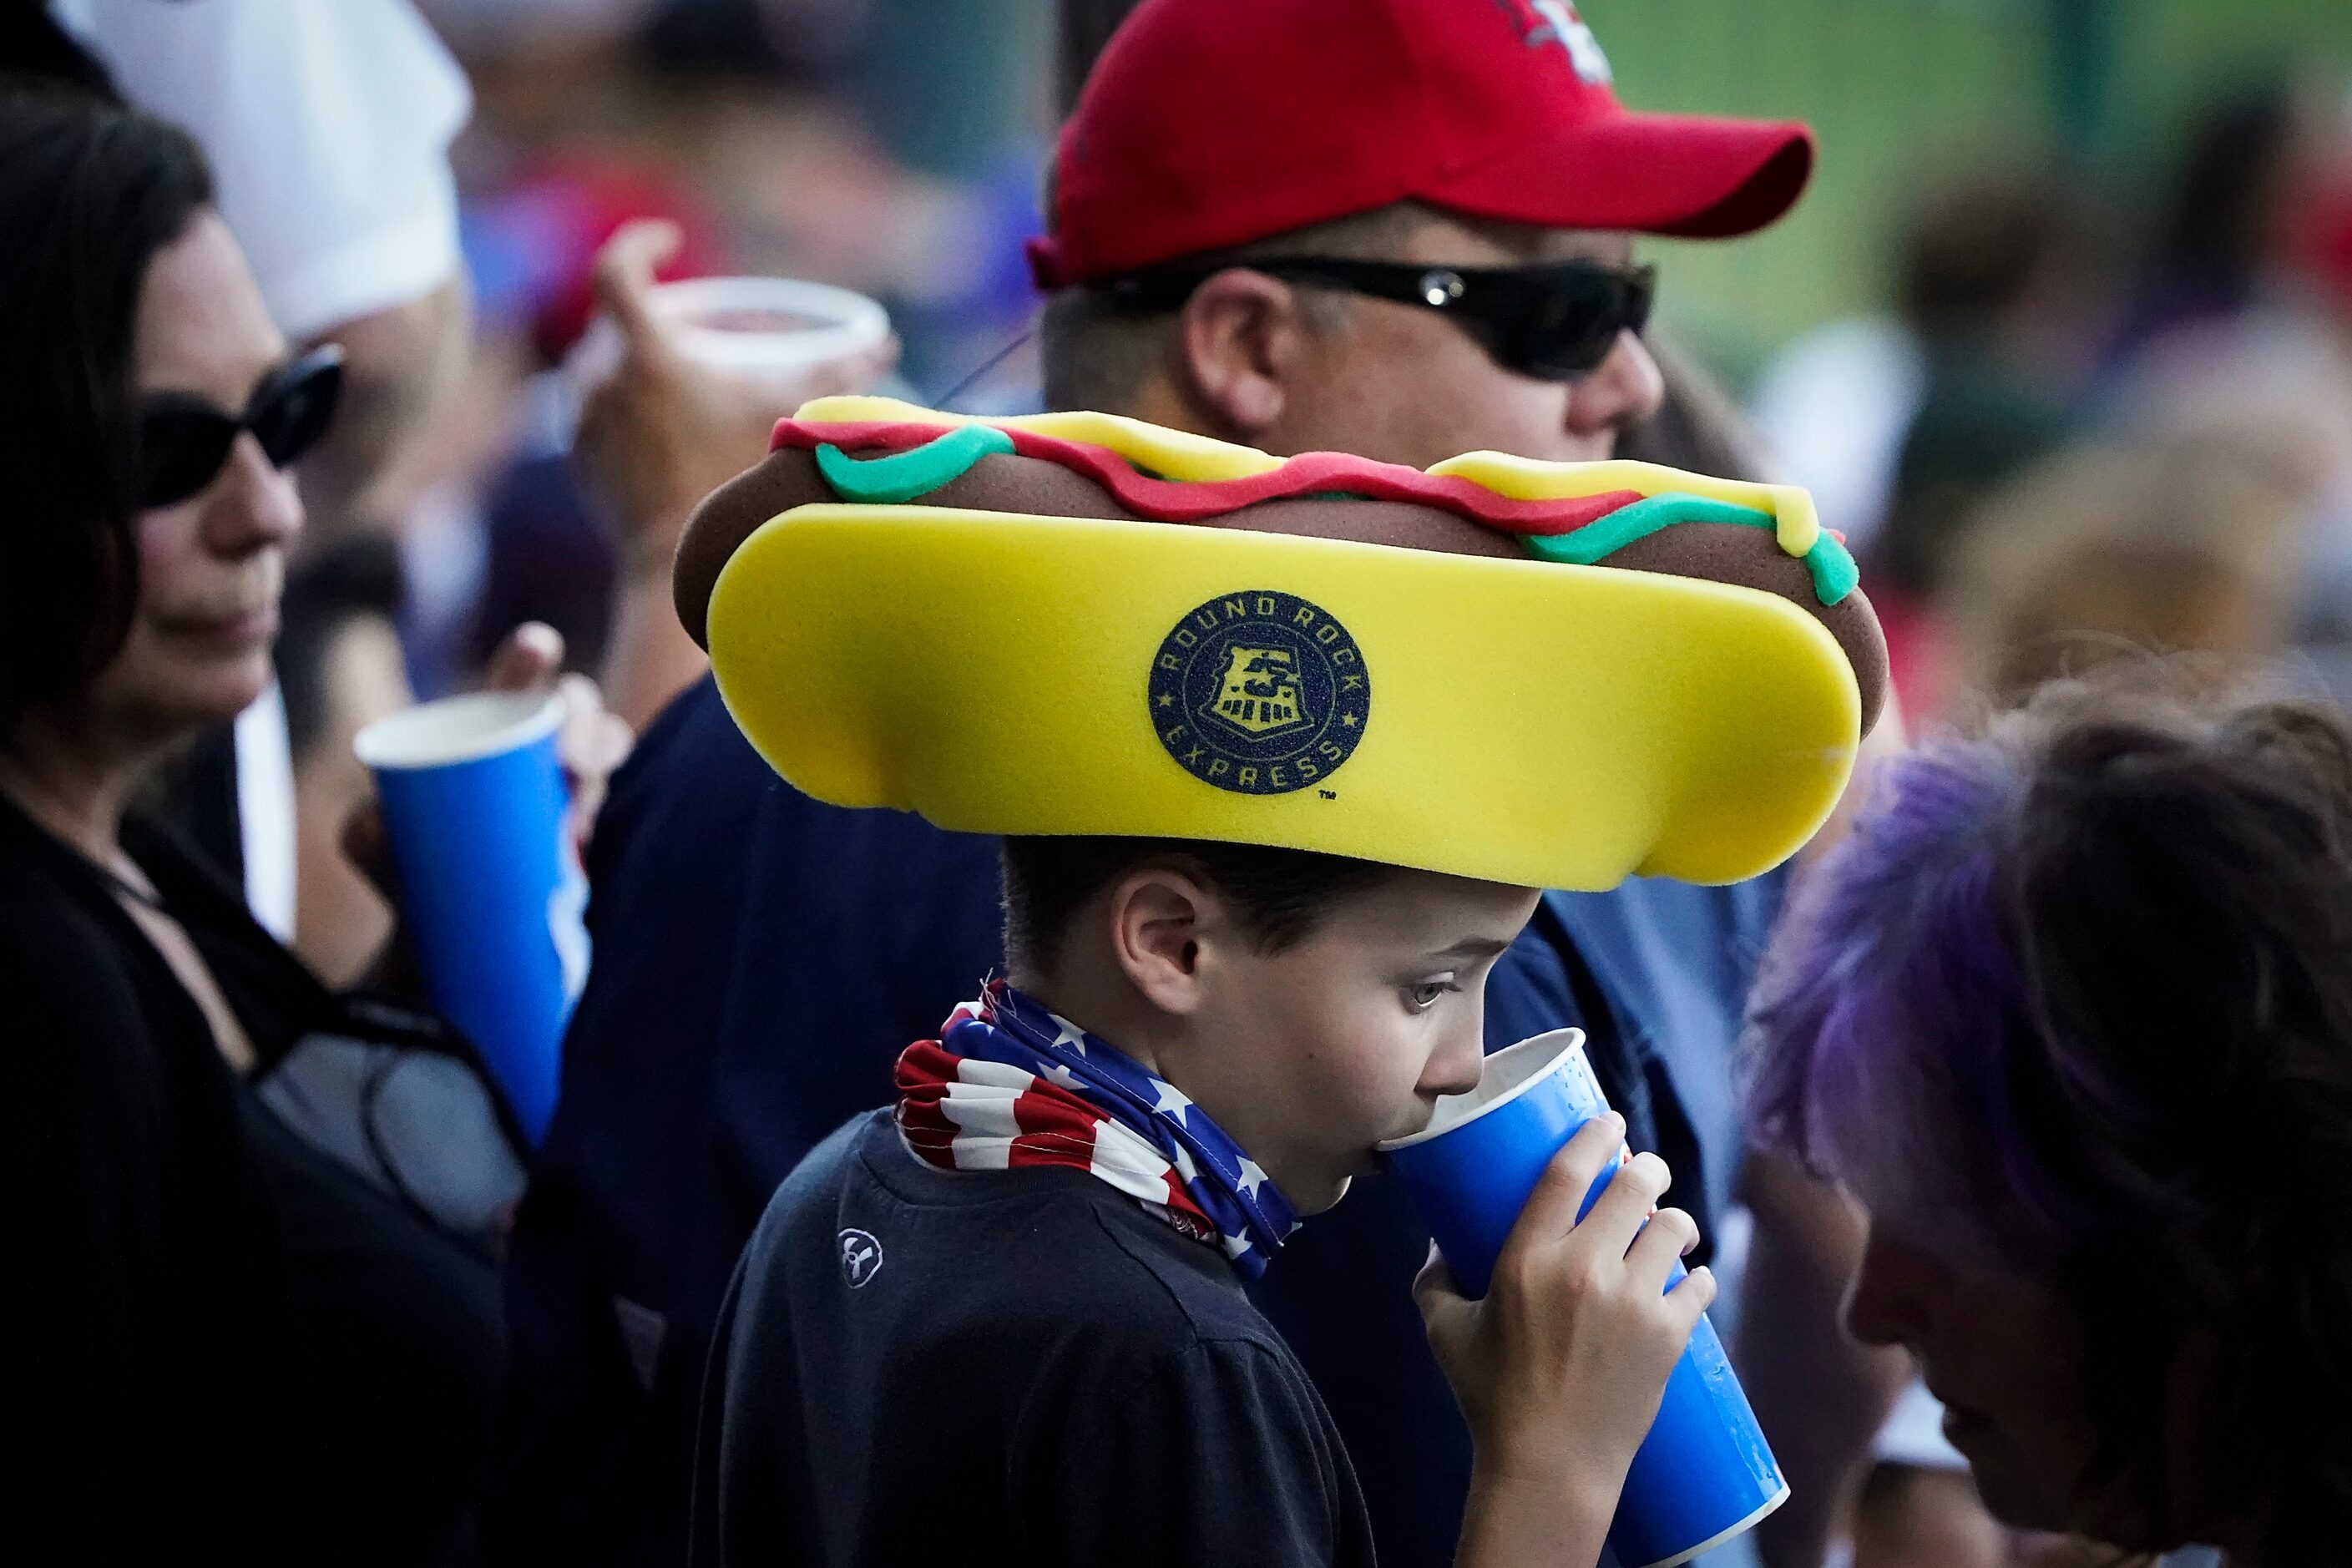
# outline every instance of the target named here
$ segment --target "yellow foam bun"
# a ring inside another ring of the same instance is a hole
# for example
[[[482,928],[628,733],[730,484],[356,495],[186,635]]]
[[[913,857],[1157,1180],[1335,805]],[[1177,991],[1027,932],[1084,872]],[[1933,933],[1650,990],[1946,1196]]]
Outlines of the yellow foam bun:
[[[1635,872],[1717,884],[1755,876],[1791,855],[1824,821],[1851,773],[1861,713],[1854,679],[1834,640],[1811,616],[1775,595],[1696,579],[1231,530],[904,507],[819,505],[798,507],[760,528],[729,560],[709,602],[709,648],[723,700],[760,754],[804,793],[840,805],[909,808],[946,829],[1015,835],[1109,834],[1207,838],[1313,850],[1521,885],[1600,890]],[[1249,745],[1296,753],[1285,774],[1239,789]],[[1239,723],[1204,758],[1193,734],[1163,739],[1169,726]],[[803,417],[891,418],[862,400],[828,400]],[[1325,683],[1293,679],[1292,659]]]

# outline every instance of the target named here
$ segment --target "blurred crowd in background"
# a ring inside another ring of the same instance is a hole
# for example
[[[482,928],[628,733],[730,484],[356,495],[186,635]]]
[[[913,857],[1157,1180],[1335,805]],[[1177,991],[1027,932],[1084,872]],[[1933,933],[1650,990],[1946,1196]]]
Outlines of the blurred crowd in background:
[[[617,575],[633,542],[569,461],[583,392],[611,362],[582,348],[596,310],[593,271],[598,252],[631,219],[667,219],[680,234],[660,279],[751,273],[845,285],[887,304],[901,347],[897,393],[936,397],[1021,335],[1034,299],[1021,245],[1035,227],[1037,182],[1052,124],[1050,8],[1023,0],[429,0],[419,7],[465,69],[473,110],[451,147],[473,321],[467,359],[426,429],[357,504],[369,526],[310,556],[290,584],[288,635],[280,652],[299,781],[318,822],[334,822],[367,788],[349,746],[357,729],[392,709],[473,686],[499,637],[531,620],[562,633],[572,668],[600,672],[615,620]],[[382,942],[391,914],[328,837],[305,864],[296,948],[331,980],[347,980]],[[965,407],[1015,406],[1034,397],[1034,363],[1016,356],[964,391]]]
[[[2327,58],[2352,40],[2313,5],[2309,51],[2215,59],[2196,100],[2122,183],[2067,145],[1922,148],[1906,181],[1881,191],[1872,232],[1838,240],[1837,268],[1866,282],[1836,320],[1751,323],[1714,365],[1706,353],[1738,302],[1708,299],[1667,241],[1662,331],[1686,331],[1685,374],[1719,378],[1752,414],[1769,464],[1815,490],[1825,521],[1854,543],[1893,638],[1903,707],[1915,727],[2123,648],[2202,649],[2236,665],[2296,647],[2333,687],[2352,681],[2352,93]],[[892,392],[983,413],[1035,405],[1036,369],[1024,332],[1035,299],[1022,258],[1062,80],[1049,7],[1023,0],[423,0],[473,87],[473,112],[454,144],[474,314],[468,363],[432,427],[362,503],[398,553],[360,548],[312,563],[310,586],[339,612],[289,637],[288,689],[298,748],[342,771],[350,732],[387,704],[464,688],[507,629],[534,618],[562,631],[577,668],[596,669],[611,626],[618,542],[566,458],[578,409],[595,253],[630,218],[668,218],[684,238],[658,275],[771,274],[837,282],[886,302],[903,349]],[[353,885],[299,945],[330,974],[375,945]],[[1685,16],[1675,42],[1708,53],[1738,52],[1746,24],[1722,5],[1711,33]],[[1887,4],[1844,10],[1989,13],[1988,25],[2031,27],[2032,6]],[[1065,47],[1082,62],[1119,8],[1080,6]],[[1821,200],[1838,196],[1841,143],[1825,133]],[[1985,85],[2040,102],[2042,83],[1991,76]],[[1759,107],[1808,115],[1804,85]],[[1587,8],[1613,39],[1624,36],[1606,2]]]
[[[1039,66],[1053,31],[1046,10],[1013,0],[694,0],[681,5],[642,0],[452,0],[423,6],[467,70],[476,110],[451,153],[463,192],[462,238],[475,297],[475,346],[466,390],[380,502],[402,538],[412,584],[403,640],[420,694],[461,682],[494,630],[536,616],[564,630],[586,668],[601,649],[611,566],[563,470],[579,378],[562,374],[591,322],[593,258],[625,221],[653,216],[677,223],[684,237],[661,278],[761,273],[849,286],[887,303],[903,345],[902,376],[918,395],[940,394],[1020,329],[1033,300],[1021,243],[1034,228],[1037,181],[1052,117]],[[985,390],[1001,402],[1023,397],[1018,372]]]
[[[2352,402],[2352,129],[2341,84],[2282,79],[2226,96],[2185,127],[2170,178],[2133,203],[2051,163],[1980,169],[1931,182],[1916,198],[1888,262],[1889,310],[1823,325],[1780,352],[1755,389],[1753,406],[1769,441],[1871,564],[1868,580],[1895,643],[1896,679],[1914,721],[1931,721],[1972,700],[2011,700],[2047,677],[2126,647],[2204,651],[2240,666],[2298,647],[2339,691]]]

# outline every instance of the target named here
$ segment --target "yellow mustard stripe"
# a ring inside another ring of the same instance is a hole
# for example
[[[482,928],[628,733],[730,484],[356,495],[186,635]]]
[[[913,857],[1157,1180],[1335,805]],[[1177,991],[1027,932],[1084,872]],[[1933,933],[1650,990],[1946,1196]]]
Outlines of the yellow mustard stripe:
[[[990,418],[932,410],[895,399],[867,395],[822,397],[802,406],[793,417],[807,423],[908,422],[958,426],[982,424],[1109,448],[1144,470],[1181,482],[1212,482],[1249,478],[1281,468],[1283,460],[1257,449],[1104,413],[1071,412]],[[1559,500],[1628,489],[1646,497],[1673,490],[1769,511],[1775,519],[1777,543],[1790,556],[1803,558],[1821,531],[1811,495],[1802,487],[1727,480],[1628,459],[1577,463],[1545,462],[1489,451],[1459,455],[1428,469],[1433,476],[1464,478],[1512,500]]]
[[[1427,470],[1434,476],[1465,478],[1503,496],[1519,500],[1560,500],[1615,490],[1634,490],[1644,498],[1672,490],[1767,511],[1776,519],[1776,542],[1787,554],[1801,558],[1811,549],[1821,531],[1810,492],[1801,487],[1727,480],[1649,463],[1621,459],[1585,463],[1543,462],[1490,451],[1462,454]]]
[[[1151,473],[1180,482],[1212,482],[1249,478],[1280,468],[1283,460],[1253,448],[1113,415],[1075,412],[986,418],[931,410],[894,399],[863,395],[824,397],[803,405],[793,417],[810,423],[905,422],[955,425],[983,424],[1106,447]]]

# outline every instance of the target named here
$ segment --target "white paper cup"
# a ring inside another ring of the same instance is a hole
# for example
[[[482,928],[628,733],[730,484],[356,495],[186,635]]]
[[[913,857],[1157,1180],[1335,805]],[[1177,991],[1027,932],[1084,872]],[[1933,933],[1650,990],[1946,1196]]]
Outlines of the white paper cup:
[[[794,395],[801,378],[814,367],[879,348],[890,336],[888,315],[878,302],[849,289],[800,279],[756,277],[694,279],[658,286],[647,295],[649,310],[669,328],[683,353],[709,368]],[[619,363],[620,335],[610,321],[599,316],[569,363],[572,377],[583,388],[606,378]]]

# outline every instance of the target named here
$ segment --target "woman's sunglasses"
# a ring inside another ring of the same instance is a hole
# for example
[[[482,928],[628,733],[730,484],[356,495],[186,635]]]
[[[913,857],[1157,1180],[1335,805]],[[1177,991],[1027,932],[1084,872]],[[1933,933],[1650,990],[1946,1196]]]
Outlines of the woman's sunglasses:
[[[318,348],[266,374],[241,415],[233,416],[205,398],[184,392],[156,393],[141,400],[139,416],[139,498],[142,508],[153,509],[177,504],[203,491],[222,470],[240,433],[251,432],[274,467],[283,468],[314,446],[331,425],[342,381],[342,350],[332,344]]]
[[[1301,257],[1158,269],[1136,274],[1108,285],[1112,297],[1142,308],[1176,309],[1208,276],[1237,267],[1298,282],[1326,286],[1435,310],[1454,319],[1499,364],[1524,374],[1551,381],[1570,381],[1600,368],[1623,332],[1645,328],[1654,296],[1655,270],[1648,266],[1616,268],[1580,259],[1490,269]]]

